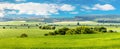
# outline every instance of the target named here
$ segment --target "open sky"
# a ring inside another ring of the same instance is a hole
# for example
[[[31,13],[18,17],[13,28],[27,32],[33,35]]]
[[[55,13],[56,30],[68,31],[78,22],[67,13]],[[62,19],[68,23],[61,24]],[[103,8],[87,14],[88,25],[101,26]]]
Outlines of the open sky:
[[[118,0],[0,0],[0,17],[31,17],[33,16],[42,17],[40,16],[45,17],[59,17],[57,18],[62,17],[71,17],[81,15],[97,14],[120,14],[120,1]]]

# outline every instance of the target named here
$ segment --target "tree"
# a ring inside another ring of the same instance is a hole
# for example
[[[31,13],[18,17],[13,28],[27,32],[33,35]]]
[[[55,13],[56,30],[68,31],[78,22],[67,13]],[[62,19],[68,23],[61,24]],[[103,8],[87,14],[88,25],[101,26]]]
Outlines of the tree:
[[[23,38],[28,37],[28,35],[24,33],[23,34],[22,33],[20,37]]]
[[[100,32],[107,32],[107,28],[103,27],[95,27],[94,30]]]
[[[114,31],[113,30],[109,30],[108,32],[113,33]]]
[[[96,33],[94,30],[88,27],[80,26],[82,27],[77,27],[75,30],[76,34],[89,34]]]
[[[28,26],[28,30],[30,27],[31,26]]]
[[[5,29],[5,27],[2,28]]]
[[[54,26],[52,26],[51,29],[55,30],[57,28]]]
[[[58,30],[57,29],[57,33],[61,35],[65,35],[67,33],[65,32],[69,30],[70,29],[65,27],[63,28],[62,28]]]
[[[66,30],[66,34],[71,35],[76,34],[76,30],[75,29],[71,29],[67,31]]]
[[[78,23],[77,21],[77,25],[80,25],[79,21]]]
[[[43,26],[39,26],[39,29],[43,28],[41,27]]]
[[[103,27],[100,27],[99,30],[101,32],[107,32],[107,28]]]

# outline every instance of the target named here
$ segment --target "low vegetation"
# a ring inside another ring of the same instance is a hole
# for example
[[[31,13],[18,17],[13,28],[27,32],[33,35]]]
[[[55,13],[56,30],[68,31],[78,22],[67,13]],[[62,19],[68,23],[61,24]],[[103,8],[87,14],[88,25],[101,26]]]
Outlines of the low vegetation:
[[[66,28],[66,27],[53,31],[55,32],[50,32],[47,34],[45,34],[45,36],[52,35],[69,35],[82,34],[90,34],[103,33],[112,32],[113,33],[115,31],[111,30],[107,31],[107,28],[103,27],[93,27],[95,28],[90,27],[80,26],[81,27],[77,27],[74,29]]]
[[[39,26],[39,29],[43,29],[50,30],[55,30],[57,28],[54,26]]]
[[[28,37],[28,35],[24,33],[23,34],[22,33],[20,37],[23,38]]]

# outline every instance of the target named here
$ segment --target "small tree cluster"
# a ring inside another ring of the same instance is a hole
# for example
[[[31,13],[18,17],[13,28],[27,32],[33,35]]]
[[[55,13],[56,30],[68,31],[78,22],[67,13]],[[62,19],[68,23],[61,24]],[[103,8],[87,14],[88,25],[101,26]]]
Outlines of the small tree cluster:
[[[103,33],[107,32],[107,28],[103,27],[95,27],[94,30],[100,32],[105,32]]]
[[[45,36],[52,35],[68,35],[81,34],[94,34],[99,32],[103,33],[107,32],[107,28],[103,27],[94,27],[94,28],[82,26],[80,27],[78,27],[74,29],[64,28],[66,27],[53,31],[55,32],[51,32],[47,34],[45,34]],[[113,32],[111,29],[109,32]]]
[[[28,37],[28,35],[24,33],[19,36],[22,38]]]
[[[39,29],[42,29],[53,30],[57,28],[54,26],[39,26]]]

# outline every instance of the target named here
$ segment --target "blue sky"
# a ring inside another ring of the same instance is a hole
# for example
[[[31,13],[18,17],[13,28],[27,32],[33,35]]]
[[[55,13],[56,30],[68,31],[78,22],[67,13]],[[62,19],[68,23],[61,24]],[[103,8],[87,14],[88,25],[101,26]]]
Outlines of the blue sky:
[[[94,15],[99,14],[105,15],[103,14],[120,14],[120,5],[119,7],[120,3],[119,0],[0,0],[0,17],[31,17],[33,16],[42,17],[40,16],[45,17],[59,17],[57,18],[62,17],[60,18],[65,17],[72,17],[82,15],[92,15],[90,14]]]

